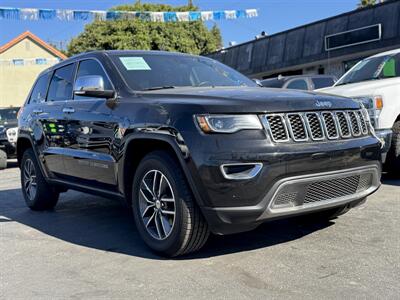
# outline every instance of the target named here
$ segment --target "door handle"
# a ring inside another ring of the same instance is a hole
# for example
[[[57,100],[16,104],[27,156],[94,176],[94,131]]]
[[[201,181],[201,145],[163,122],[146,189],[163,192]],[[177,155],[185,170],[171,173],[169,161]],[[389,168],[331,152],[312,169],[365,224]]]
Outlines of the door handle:
[[[43,110],[39,109],[35,109],[34,111],[33,109],[33,114],[38,115],[38,114],[42,114],[43,112]]]
[[[63,113],[70,114],[74,113],[75,111],[75,109],[68,107],[67,108],[63,108]]]

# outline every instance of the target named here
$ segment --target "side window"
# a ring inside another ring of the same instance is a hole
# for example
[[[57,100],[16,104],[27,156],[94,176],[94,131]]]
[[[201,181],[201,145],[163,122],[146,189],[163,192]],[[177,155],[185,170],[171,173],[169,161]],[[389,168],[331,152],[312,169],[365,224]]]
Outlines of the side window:
[[[39,77],[35,84],[35,85],[29,99],[29,104],[36,103],[40,103],[45,101],[48,84],[50,75],[50,73],[46,73]]]
[[[304,90],[308,90],[307,82],[306,81],[302,79],[297,79],[299,80],[294,80],[289,83],[286,88],[289,89],[295,89]]]
[[[103,79],[104,85],[104,89],[107,90],[111,90],[113,89],[111,84],[104,70],[100,64],[96,60],[90,59],[88,60],[84,60],[79,63],[79,65],[76,77],[77,78],[84,76],[93,75],[97,75],[102,77]],[[74,95],[74,99],[88,99],[88,97],[81,96],[77,95]]]
[[[333,78],[327,77],[315,77],[311,79],[314,85],[314,89],[316,89],[328,87],[335,85],[333,84],[335,83]]]
[[[52,101],[57,101],[70,100],[72,97],[73,82],[73,78],[74,64],[71,64],[60,68],[55,71],[50,84],[47,100]]]

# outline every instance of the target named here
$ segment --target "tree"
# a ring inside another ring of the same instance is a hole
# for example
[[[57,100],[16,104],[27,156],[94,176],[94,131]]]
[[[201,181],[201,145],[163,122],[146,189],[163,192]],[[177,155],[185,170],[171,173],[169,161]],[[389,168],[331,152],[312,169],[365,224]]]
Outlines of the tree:
[[[376,4],[378,2],[375,0],[360,0],[360,3],[358,5],[359,8],[362,8],[372,6]]]
[[[184,22],[171,22],[167,23],[155,22],[148,22],[137,19],[130,19],[128,20],[123,20],[103,21],[97,20],[85,26],[84,31],[75,38],[72,39],[68,46],[68,55],[72,55],[83,52],[93,50],[109,50],[113,49],[120,50],[132,49],[176,51],[194,54],[202,54],[214,51],[221,47],[222,42],[219,28],[215,25],[209,30],[202,21]],[[113,10],[126,11],[194,11],[198,9],[190,0],[186,6],[173,7],[173,5],[142,3],[138,1],[133,4],[114,7]]]

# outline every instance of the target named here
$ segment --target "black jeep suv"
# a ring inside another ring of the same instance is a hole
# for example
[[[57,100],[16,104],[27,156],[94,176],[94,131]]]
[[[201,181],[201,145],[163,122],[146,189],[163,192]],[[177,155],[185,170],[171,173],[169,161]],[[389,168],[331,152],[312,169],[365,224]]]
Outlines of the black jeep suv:
[[[131,207],[138,230],[145,243],[155,251],[171,256],[181,255],[201,248],[211,232],[218,234],[234,233],[250,230],[267,220],[301,214],[320,215],[332,218],[359,204],[380,186],[380,143],[371,130],[367,112],[356,102],[350,99],[298,91],[286,91],[261,88],[247,78],[224,65],[207,58],[174,53],[139,51],[95,51],[73,57],[43,72],[36,81],[20,114],[17,151],[21,172],[22,191],[28,206],[35,210],[52,209],[56,204],[60,193],[72,189],[123,199]]]

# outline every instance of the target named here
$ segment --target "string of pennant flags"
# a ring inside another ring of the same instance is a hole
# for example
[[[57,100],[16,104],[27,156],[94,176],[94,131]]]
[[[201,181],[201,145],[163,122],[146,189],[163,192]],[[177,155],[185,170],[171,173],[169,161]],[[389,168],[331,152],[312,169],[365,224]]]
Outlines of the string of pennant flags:
[[[99,20],[139,19],[144,21],[161,22],[181,22],[198,21],[229,20],[243,18],[253,18],[258,16],[257,9],[233,10],[201,11],[171,12],[170,11],[162,12],[134,11],[112,11],[90,10],[51,9],[25,8],[0,7],[0,20],[4,19],[25,20],[31,21],[44,20],[76,21]]]

